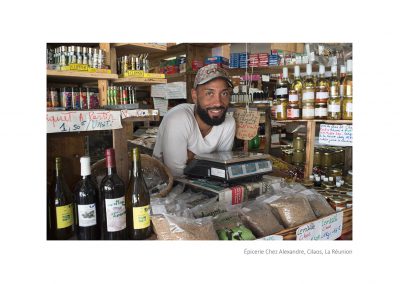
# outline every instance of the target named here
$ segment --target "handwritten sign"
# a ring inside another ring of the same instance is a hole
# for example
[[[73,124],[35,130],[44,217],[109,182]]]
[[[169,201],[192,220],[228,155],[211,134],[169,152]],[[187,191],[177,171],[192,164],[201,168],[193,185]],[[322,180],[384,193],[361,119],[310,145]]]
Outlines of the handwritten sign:
[[[122,128],[120,111],[112,111],[94,110],[92,111],[61,111],[47,112],[47,133],[68,132],[90,131],[101,130],[106,130]]]
[[[158,115],[159,111],[158,110],[148,109],[135,109],[133,110],[121,110],[121,115],[122,119],[124,119],[130,117],[141,117],[150,116],[154,116]]]
[[[167,113],[168,109],[168,100],[160,98],[153,98],[154,108],[159,110],[160,112],[160,116],[164,116]]]
[[[246,111],[246,109],[235,109],[233,116],[236,122],[236,137],[239,139],[246,140],[250,140],[255,137],[258,131],[259,123],[260,116],[258,111],[254,111],[252,110]]]
[[[336,146],[352,146],[352,125],[330,124],[321,124],[320,127],[319,139],[319,143],[322,144]]]
[[[274,241],[278,240],[279,241],[283,240],[283,236],[279,235],[271,235],[264,237],[263,237],[256,240],[272,241]]]
[[[296,231],[296,240],[334,240],[341,236],[343,224],[343,212],[341,211],[336,213],[320,219],[306,224],[300,227]]]

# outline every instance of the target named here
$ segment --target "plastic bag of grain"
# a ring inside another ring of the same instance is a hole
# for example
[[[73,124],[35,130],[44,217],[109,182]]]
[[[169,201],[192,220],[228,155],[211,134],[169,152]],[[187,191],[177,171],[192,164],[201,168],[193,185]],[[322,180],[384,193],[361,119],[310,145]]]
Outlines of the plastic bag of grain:
[[[215,216],[213,220],[214,226],[220,240],[254,240],[256,239],[251,230],[244,225],[239,216],[239,211],[228,211]]]
[[[151,219],[153,226],[154,232],[156,233],[158,240],[219,240],[214,228],[212,217],[208,217],[196,219],[177,216],[166,214],[161,214],[159,215],[152,215]]]
[[[275,200],[270,199],[267,203],[277,210],[281,219],[283,223],[286,228],[291,228],[311,221],[316,219],[314,212],[307,199],[304,195],[298,194],[292,195],[287,195],[279,197]]]
[[[323,217],[331,214],[335,213],[335,211],[329,204],[326,200],[325,197],[318,193],[316,190],[312,189],[305,189],[299,192],[299,194],[301,194],[305,196],[309,202],[313,210],[313,211],[317,218]]]
[[[194,218],[201,218],[209,216],[215,216],[219,214],[227,211],[227,209],[225,205],[217,201],[217,197],[216,197],[209,199],[206,203],[200,204],[190,209],[191,213],[193,214]]]
[[[241,219],[244,225],[250,229],[254,234],[257,238],[268,236],[280,231],[284,229],[283,225],[279,221],[273,213],[273,208],[267,203],[263,204],[259,204],[257,201],[252,203],[248,204],[241,209],[239,213]]]

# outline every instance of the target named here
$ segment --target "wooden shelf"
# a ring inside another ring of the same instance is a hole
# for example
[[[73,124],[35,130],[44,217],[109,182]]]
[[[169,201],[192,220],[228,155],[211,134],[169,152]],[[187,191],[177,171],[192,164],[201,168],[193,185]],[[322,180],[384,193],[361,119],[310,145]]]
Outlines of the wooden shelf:
[[[151,78],[120,78],[112,81],[114,82],[112,83],[119,84],[125,84],[142,85],[146,86],[156,84],[163,84],[167,83],[167,79]]]
[[[53,81],[62,82],[69,81],[73,81],[77,83],[85,82],[89,82],[99,80],[110,80],[117,79],[119,75],[115,74],[100,73],[86,72],[72,71],[52,70],[47,70],[47,78],[52,80]]]
[[[289,73],[294,73],[294,68],[295,64],[292,65],[280,66],[256,67],[252,68],[248,66],[247,70],[250,75],[253,71],[253,74],[278,74],[283,72],[283,68],[287,66]],[[244,75],[244,74],[246,70],[245,68],[232,68],[227,70],[230,76]],[[299,67],[300,65],[300,71],[305,73],[306,69],[306,64],[298,64]],[[317,72],[319,69],[318,65],[314,64],[313,63],[312,68],[313,72]]]
[[[301,119],[297,120],[273,120],[274,122],[281,123],[290,123],[307,122],[326,123],[335,124],[352,124],[352,120],[315,120],[310,120]]]
[[[157,45],[159,44],[143,43],[112,43],[110,46],[115,48],[117,53],[117,57],[130,54],[152,53],[157,52],[166,52],[167,50],[167,46]]]

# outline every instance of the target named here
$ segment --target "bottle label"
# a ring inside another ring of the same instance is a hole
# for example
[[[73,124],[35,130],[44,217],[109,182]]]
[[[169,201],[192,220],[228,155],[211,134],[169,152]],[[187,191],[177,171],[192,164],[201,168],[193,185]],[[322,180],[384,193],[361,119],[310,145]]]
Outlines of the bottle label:
[[[68,204],[68,205],[61,206],[57,206],[56,209],[56,215],[57,225],[57,229],[61,229],[66,228],[73,225],[73,208],[72,204]]]
[[[286,88],[279,88],[277,89],[276,90],[276,96],[280,96],[288,94],[288,89]]]
[[[321,117],[326,116],[327,116],[327,108],[315,108],[315,116]]]
[[[282,113],[283,111],[283,106],[281,105],[277,105],[276,108],[276,112],[278,113]]]
[[[314,117],[314,109],[310,108],[303,108],[302,111],[303,117]]]
[[[348,113],[352,113],[352,103],[347,103],[346,106],[346,112]]]
[[[330,96],[333,97],[337,97],[338,95],[338,90],[336,86],[334,85],[335,86],[331,86],[330,89]]]
[[[335,113],[340,113],[340,105],[336,104],[331,104],[329,105],[328,106],[328,112]]]
[[[327,99],[329,96],[328,92],[317,92],[316,95],[316,99]]]
[[[96,205],[94,204],[80,205],[79,204],[77,205],[78,209],[78,218],[79,226],[84,227],[86,227],[96,225]]]
[[[299,118],[300,113],[299,109],[287,109],[287,117],[290,118]]]
[[[304,92],[303,95],[302,99],[303,101],[308,100],[314,100],[314,92]]]
[[[298,94],[291,94],[293,95],[289,95],[289,102],[296,102],[300,99],[299,98]]]
[[[142,229],[146,228],[150,226],[150,217],[149,212],[150,208],[148,204],[147,206],[139,207],[133,207],[133,225],[134,229]]]
[[[340,85],[340,89],[339,87],[340,92],[340,96],[343,97],[344,95],[344,85]]]
[[[349,97],[353,96],[352,95],[352,85],[348,84],[347,86],[346,84],[346,91],[345,95]]]
[[[123,197],[112,199],[105,199],[106,214],[107,222],[107,231],[109,232],[113,232],[120,231],[126,228],[126,215],[125,202],[125,198],[123,195]]]

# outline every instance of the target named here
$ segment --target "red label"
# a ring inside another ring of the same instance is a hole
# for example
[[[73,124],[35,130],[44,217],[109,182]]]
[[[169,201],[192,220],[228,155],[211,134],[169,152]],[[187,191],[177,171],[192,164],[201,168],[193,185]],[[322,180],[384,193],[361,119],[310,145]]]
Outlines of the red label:
[[[240,186],[233,186],[235,187],[231,187],[232,197],[232,205],[238,204],[242,203],[244,191],[244,187]]]

